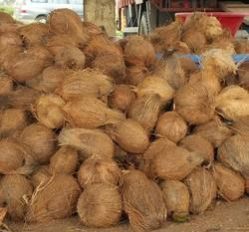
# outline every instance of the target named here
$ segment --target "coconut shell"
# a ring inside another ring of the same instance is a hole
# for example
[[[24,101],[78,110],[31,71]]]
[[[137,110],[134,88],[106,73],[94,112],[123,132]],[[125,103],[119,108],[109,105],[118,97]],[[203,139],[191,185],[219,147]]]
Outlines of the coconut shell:
[[[118,123],[107,128],[107,132],[120,147],[126,151],[132,153],[142,153],[146,150],[149,145],[149,139],[147,134],[145,130],[139,123],[132,119],[128,119]]]
[[[11,32],[14,33],[12,32],[16,32],[19,27],[23,25],[21,23],[17,24],[19,23],[12,24],[14,23],[9,23],[5,22],[7,23],[1,23],[0,34],[3,34]]]
[[[50,160],[49,169],[52,174],[72,174],[75,172],[78,165],[78,154],[76,150],[70,147],[68,147],[64,146],[66,147],[61,147],[51,158]]]
[[[121,176],[121,172],[116,162],[111,159],[107,158],[103,158],[99,156],[95,155],[94,155],[84,161],[80,168],[78,172],[78,179],[80,186],[84,189],[90,185],[95,184],[107,184],[118,185]]]
[[[17,33],[11,32],[7,33],[4,33],[4,34],[0,36],[0,51],[4,50],[4,49],[13,47],[14,48],[21,48],[22,46],[22,41],[20,37]]]
[[[128,40],[128,41],[125,47],[124,52],[125,62],[130,65],[139,65],[147,67],[150,67],[155,63],[156,57],[155,51],[151,43],[140,36],[132,36],[126,39]]]
[[[28,209],[26,218],[28,222],[47,222],[51,221],[55,219],[61,219],[69,217],[75,212],[76,208],[77,201],[81,191],[79,186],[76,180],[72,176],[66,175],[57,175],[52,177],[49,181],[42,186],[36,188],[34,193],[32,196]]]
[[[63,109],[64,110],[66,114],[66,118],[72,126],[85,128],[92,129],[124,119],[124,115],[122,113],[108,108],[106,104],[99,100],[93,97],[81,97],[83,98],[73,100],[68,102]]]
[[[6,109],[0,113],[0,137],[6,137],[11,136],[17,131],[19,131],[23,129],[27,126],[28,122],[28,118],[26,112],[20,109]]]
[[[190,212],[194,214],[198,214],[203,213],[205,210],[209,209],[208,208],[216,197],[216,193],[217,189],[215,180],[211,174],[210,172],[203,168],[199,168],[195,170],[185,179],[185,183],[188,187],[188,188],[190,195]]]
[[[0,173],[3,174],[12,174],[16,173],[23,174],[29,174],[33,171],[35,163],[34,156],[33,158],[33,154],[31,151],[27,146],[23,145],[12,139],[2,139],[4,140],[0,140]]]
[[[198,166],[203,162],[203,158],[195,153],[189,151],[183,148],[176,146],[168,146],[167,151],[166,149],[161,152],[158,153],[151,162],[151,169],[150,167],[152,177],[157,178],[159,178],[165,180],[180,180],[184,179],[188,175]]]
[[[156,127],[156,133],[158,136],[159,137],[165,137],[172,141],[176,143],[178,142],[186,136],[188,129],[188,127],[186,123],[180,115],[176,112],[172,111],[173,112],[167,112],[161,115],[158,120]]]
[[[190,30],[185,31],[182,36],[182,41],[186,43],[189,48],[191,49],[192,53],[195,53],[200,54],[203,50],[207,43],[205,35],[201,32],[194,29],[190,29]]]
[[[51,129],[54,129],[63,127],[65,123],[64,114],[64,113],[62,109],[66,103],[65,103],[63,99],[57,95],[53,94],[46,94],[48,95],[43,95],[38,98],[33,108],[33,113],[39,122],[40,123]]]
[[[122,213],[122,202],[120,194],[117,187],[112,185],[106,184],[94,184],[88,186],[81,195],[78,201],[77,206],[77,211],[79,215],[81,221],[85,226],[92,227],[97,227],[101,228],[110,227],[119,223],[120,218]]]
[[[73,129],[64,129],[60,134],[58,139],[59,141],[60,146],[70,146],[82,151],[85,157],[89,157],[92,155],[99,155],[102,157],[107,157],[112,158],[114,155],[114,145],[112,141],[109,136],[100,130],[93,130],[80,128],[77,128]]]
[[[121,189],[123,201],[124,209],[125,213],[127,214],[129,219],[130,225],[133,231],[149,231],[154,230],[160,228],[166,219],[167,215],[167,210],[164,203],[163,196],[162,192],[157,184],[147,178],[144,173],[134,170],[130,171],[123,176],[123,183]]]
[[[225,165],[232,168],[232,169],[241,173],[243,177],[248,178],[249,176],[249,159],[247,153],[248,155],[248,145],[249,137],[237,134],[237,135],[232,136],[225,141],[218,149],[218,159]]]
[[[159,95],[151,95],[149,96],[145,96],[137,98],[132,104],[129,110],[128,115],[129,118],[133,119],[141,124],[145,130],[149,133],[152,131],[155,126],[162,107],[162,104],[161,99]]]
[[[41,164],[48,162],[50,158],[54,153],[56,148],[56,140],[54,132],[43,125],[38,123],[35,123],[30,125],[24,129],[20,136],[20,141],[30,147],[31,149],[34,153],[35,160]]]
[[[201,156],[204,160],[205,165],[206,164],[209,164],[213,162],[214,158],[214,149],[211,143],[207,140],[199,135],[190,135],[186,137],[180,142],[180,146],[186,149],[191,152],[195,152],[196,154]]]
[[[238,69],[238,73],[239,85],[246,89],[247,90],[249,90],[249,62],[244,62],[246,63],[241,64]]]
[[[113,88],[113,84],[111,79],[107,76],[95,70],[89,69],[84,69],[86,70],[72,72],[69,74],[67,76],[64,80],[61,85],[56,91],[63,99],[67,100],[71,100],[82,97],[86,96],[90,96],[98,98],[106,98],[111,92]]]
[[[131,67],[127,67],[126,71],[126,75],[125,82],[128,84],[136,86],[142,82],[145,78],[145,77],[149,75],[149,71],[146,67],[142,66],[129,66]]]
[[[213,97],[212,95],[210,96],[209,92],[205,85],[200,82],[192,84],[187,84],[181,88],[177,91],[174,99],[176,112],[177,111],[188,123],[193,124],[202,124],[207,122],[213,118],[214,116],[214,112]]]
[[[179,181],[169,180],[170,181],[165,181],[160,185],[162,190],[164,199],[168,213],[169,216],[172,216],[175,221],[186,221],[189,213],[190,196],[188,190],[187,186],[183,183]]]
[[[52,176],[50,172],[49,171],[49,167],[47,166],[41,166],[32,174],[31,179],[32,184],[36,189],[38,186],[42,186],[49,181],[49,180]]]
[[[13,82],[9,77],[4,75],[3,77],[1,74],[0,79],[0,96],[2,95],[6,95],[10,93],[13,89]]]
[[[0,12],[0,21],[1,25],[3,23],[15,23],[15,21],[10,14],[4,12]]]
[[[212,170],[212,173],[216,182],[218,190],[219,195],[223,198],[228,201],[233,201],[237,200],[244,195],[245,189],[245,181],[240,174],[226,167],[219,163],[215,163]]]
[[[119,110],[123,112],[127,112],[129,110],[130,106],[135,99],[136,97],[135,93],[133,92],[131,87],[127,85],[122,84],[120,85],[116,85],[113,91],[109,97],[108,100],[109,100],[108,102],[111,108]]]

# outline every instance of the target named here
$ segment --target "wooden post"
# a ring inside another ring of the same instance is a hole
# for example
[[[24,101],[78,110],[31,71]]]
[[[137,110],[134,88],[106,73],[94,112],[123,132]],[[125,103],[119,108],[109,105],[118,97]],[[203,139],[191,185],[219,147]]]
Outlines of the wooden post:
[[[86,21],[89,21],[94,23],[99,26],[104,26],[109,36],[115,36],[116,27],[115,24],[115,0],[84,0],[84,17]]]

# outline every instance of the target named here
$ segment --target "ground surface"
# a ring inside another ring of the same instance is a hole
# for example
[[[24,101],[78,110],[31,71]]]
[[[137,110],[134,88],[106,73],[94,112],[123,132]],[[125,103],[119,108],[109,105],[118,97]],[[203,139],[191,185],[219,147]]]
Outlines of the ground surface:
[[[246,198],[239,201],[231,203],[219,202],[216,206],[214,210],[210,210],[206,212],[202,215],[192,217],[190,222],[182,224],[178,224],[167,222],[162,229],[156,231],[159,232],[249,232],[249,198]],[[85,228],[79,224],[78,218],[72,218],[67,220],[59,221],[48,224],[28,226],[18,225],[10,225],[11,229],[15,232],[119,232],[130,231],[128,226],[126,224],[110,229],[91,229]]]

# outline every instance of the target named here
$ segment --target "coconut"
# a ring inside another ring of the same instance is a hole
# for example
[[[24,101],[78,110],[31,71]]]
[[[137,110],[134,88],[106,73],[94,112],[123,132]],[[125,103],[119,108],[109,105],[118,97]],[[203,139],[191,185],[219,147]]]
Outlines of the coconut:
[[[190,48],[193,53],[197,53],[198,54],[202,52],[204,47],[205,47],[206,43],[207,43],[205,35],[201,32],[194,29],[190,29],[190,30],[185,31],[182,36],[182,41],[186,43],[189,48]]]
[[[237,200],[244,195],[245,189],[245,181],[240,174],[226,167],[219,163],[215,163],[212,170],[212,173],[216,182],[218,190],[219,195],[223,198],[228,201],[233,201]]]
[[[61,128],[65,123],[64,117],[64,113],[62,109],[64,107],[65,103],[63,99],[57,95],[53,94],[49,94],[47,95],[43,95],[38,98],[33,108],[33,112],[38,121],[42,124],[49,128],[53,129],[57,128]]]
[[[246,63],[241,64],[238,69],[238,73],[239,85],[248,90],[249,90],[249,62],[244,62]]]
[[[149,76],[149,71],[146,67],[142,66],[129,66],[131,67],[127,67],[126,71],[126,75],[125,82],[128,84],[136,86],[142,82],[145,78],[148,74]]]
[[[163,194],[164,199],[168,213],[169,216],[172,216],[173,220],[177,222],[182,222],[186,221],[189,213],[190,196],[188,190],[187,186],[183,183],[179,181],[169,180],[170,181],[165,181],[160,184]]]
[[[178,41],[174,46],[175,53],[178,54],[190,54],[191,52],[191,51],[187,44],[181,41]]]
[[[15,80],[19,82],[23,82],[34,78],[41,73],[44,68],[50,65],[52,61],[52,57],[50,53],[45,48],[41,47],[35,47],[23,52],[19,53],[11,60],[7,61],[5,65],[4,66],[5,72],[9,75]]]
[[[61,175],[52,176],[49,181],[43,185],[36,188],[34,193],[31,198],[26,217],[28,222],[47,222],[51,221],[55,219],[61,219],[69,217],[75,212],[77,201],[81,191],[79,186],[76,180],[72,176],[59,174]]]
[[[41,166],[34,172],[33,173],[31,177],[31,181],[34,187],[37,188],[39,186],[43,185],[48,182],[52,175],[51,174],[49,171],[49,167],[47,166]]]
[[[179,61],[183,71],[184,71],[185,77],[189,78],[191,74],[197,71],[198,70],[198,66],[197,65],[192,59],[184,57],[182,57],[177,60]]]
[[[215,102],[216,111],[223,117],[228,120],[235,120],[241,117],[249,115],[249,96],[248,92],[244,89],[240,87],[235,85],[231,85],[223,89],[220,94],[216,97]]]
[[[77,211],[81,221],[85,226],[92,227],[96,227],[103,228],[112,226],[118,224],[122,213],[122,202],[120,194],[117,187],[112,185],[106,184],[94,184],[88,186],[81,195],[78,201],[77,206]]]
[[[18,31],[23,40],[24,43],[26,47],[29,47],[39,45],[43,45],[45,41],[45,37],[48,35],[49,31],[48,25],[43,23],[32,23],[28,25],[25,25],[19,28]]]
[[[33,171],[35,163],[35,162],[32,151],[26,146],[12,139],[4,139],[0,140],[0,173],[3,174],[12,174],[16,173],[23,174],[29,174]]]
[[[4,34],[0,36],[0,49],[1,51],[7,48],[14,47],[12,48],[18,47],[16,48],[21,48],[22,46],[22,41],[18,34],[13,32],[8,32],[10,33],[4,33]]]
[[[202,82],[197,82],[199,83],[195,83],[191,84],[191,83],[187,84],[178,90],[174,99],[176,112],[177,111],[188,123],[193,124],[202,124],[207,122],[213,118],[214,114],[213,97],[209,92],[207,88]]]
[[[215,119],[211,121],[201,125],[197,126],[194,130],[194,134],[200,135],[202,137],[209,141],[213,146],[217,148],[218,147],[228,138],[232,135],[232,131],[224,125],[218,117],[215,117]]]
[[[152,131],[155,126],[158,119],[158,117],[162,107],[162,104],[161,99],[159,95],[148,95],[150,96],[145,96],[137,98],[132,104],[130,108],[128,113],[128,117],[133,119],[140,123],[149,134]]]
[[[24,129],[20,136],[20,141],[25,144],[29,146],[34,153],[35,159],[41,164],[48,162],[50,158],[53,154],[55,152],[56,146],[56,140],[54,132],[43,125],[42,125],[38,123],[35,123],[30,125]]]
[[[124,115],[121,113],[117,111],[108,108],[106,104],[99,100],[93,97],[89,97],[88,96],[77,99],[76,99],[67,103],[63,109],[64,110],[66,114],[66,118],[69,122],[72,125],[76,127],[83,127],[85,128],[92,129],[124,119]]]
[[[248,39],[243,39],[245,38],[237,39],[236,37],[236,40],[234,42],[235,49],[237,54],[248,54],[249,52],[249,43]]]
[[[203,168],[199,168],[195,170],[185,179],[185,183],[188,187],[190,195],[190,212],[194,214],[198,214],[202,213],[206,210],[208,209],[208,208],[216,197],[216,193],[217,189],[215,180],[211,174],[210,172]]]
[[[98,97],[99,98],[104,98],[110,94],[113,88],[113,84],[111,79],[107,76],[95,70],[90,69],[86,69],[84,70],[76,71],[69,74],[67,76],[64,80],[61,85],[56,91],[62,98],[66,100],[70,100],[86,96]]]
[[[248,145],[249,137],[246,135],[241,135],[237,134],[237,135],[232,136],[225,141],[218,149],[218,159],[224,164],[239,172],[247,179],[248,179],[249,175],[249,159],[247,153],[248,155],[248,148],[247,143]]]
[[[85,157],[89,157],[92,155],[99,155],[102,157],[107,157],[112,158],[114,155],[114,145],[110,137],[100,130],[94,129],[96,130],[92,130],[80,128],[81,129],[77,128],[73,129],[64,129],[60,134],[58,139],[61,146],[70,146],[82,151]]]
[[[78,172],[78,180],[80,185],[84,189],[90,185],[95,184],[107,184],[118,185],[121,176],[121,172],[115,161],[109,158],[103,157],[97,155],[93,155],[84,161],[80,168]]]
[[[214,159],[214,149],[211,143],[207,140],[199,135],[190,135],[186,137],[180,142],[180,146],[186,149],[191,152],[195,152],[196,154],[201,156],[204,160],[205,163],[208,164],[212,163]]]
[[[155,63],[156,57],[155,51],[151,43],[140,36],[132,36],[126,39],[128,40],[124,50],[124,55],[126,63],[130,65],[139,65],[147,67],[150,67]]]
[[[0,96],[2,95],[6,95],[10,93],[13,89],[13,81],[7,76],[3,75],[3,77],[1,74],[0,79]]]
[[[107,130],[108,133],[117,144],[123,149],[128,152],[133,153],[142,153],[146,150],[149,145],[149,139],[147,135],[145,130],[139,123],[132,119],[127,119],[125,120],[120,122],[116,124],[110,126]]]
[[[1,24],[6,23],[15,23],[15,21],[10,14],[4,12],[0,12],[0,22]]]
[[[67,74],[66,70],[59,68],[61,67],[53,66],[49,66],[49,67],[44,69],[42,73],[37,77],[33,79],[26,82],[27,85],[32,88],[46,93],[51,93],[55,91],[55,89],[59,87],[59,86],[63,81],[66,78]]]
[[[76,150],[70,147],[65,147],[67,146],[63,147],[62,147],[51,157],[49,167],[50,172],[54,174],[72,174],[75,172],[78,165],[78,154]]]
[[[159,117],[156,127],[156,134],[160,137],[162,136],[167,138],[176,143],[178,142],[186,136],[188,129],[188,127],[186,123],[180,115],[176,112],[172,111],[173,112],[166,112]]]
[[[111,108],[119,110],[123,112],[127,112],[129,110],[130,106],[135,99],[136,97],[135,93],[132,90],[131,86],[130,86],[122,84],[120,85],[116,85],[113,91],[109,96],[108,101]]]
[[[5,22],[7,23],[1,23],[0,32],[1,35],[7,33],[12,32],[16,32],[19,27],[23,25],[21,23],[17,23],[13,24],[14,23],[9,23]]]
[[[173,98],[174,93],[174,89],[170,86],[166,80],[155,75],[154,75],[146,77],[137,87],[137,91],[136,89],[137,95],[139,97],[148,96],[152,95],[156,95],[156,94],[160,96],[162,103],[166,103]]]
[[[55,58],[55,64],[63,68],[78,69],[83,69],[85,65],[85,56],[83,52],[78,48],[77,47],[67,46],[59,51],[56,55]]]
[[[27,126],[28,122],[28,120],[26,112],[20,109],[7,109],[0,113],[0,137],[7,137],[13,135],[14,132],[19,131],[23,129]]]
[[[144,173],[136,170],[128,171],[123,177],[123,183],[121,188],[124,208],[125,213],[127,214],[129,219],[130,225],[133,231],[151,231],[160,228],[166,219],[167,215],[167,210],[164,203],[162,192],[157,184],[147,178]]]
[[[239,119],[232,123],[230,121],[230,125],[227,126],[231,129],[234,133],[237,133],[241,135],[249,135],[249,116],[244,116],[246,117],[240,117]]]
[[[189,152],[189,151],[183,148],[179,147],[175,145],[176,146],[168,146],[168,148],[158,153],[151,162],[151,168],[150,166],[151,176],[155,178],[159,178],[165,180],[182,180],[188,175],[198,166],[202,163],[204,159],[200,156],[193,152]]]
[[[21,175],[6,175],[1,179],[0,184],[0,188],[2,189],[3,195],[7,208],[8,214],[12,220],[16,221],[20,221],[25,219],[25,216],[27,208],[28,201],[32,195],[33,191],[33,188],[31,182],[25,177]]]
[[[69,9],[57,9],[51,12],[49,18],[48,22],[50,31],[55,34],[60,35],[67,35],[73,38],[80,43],[80,46],[84,46],[87,42],[88,38],[87,34],[83,31],[81,19],[77,13]]]

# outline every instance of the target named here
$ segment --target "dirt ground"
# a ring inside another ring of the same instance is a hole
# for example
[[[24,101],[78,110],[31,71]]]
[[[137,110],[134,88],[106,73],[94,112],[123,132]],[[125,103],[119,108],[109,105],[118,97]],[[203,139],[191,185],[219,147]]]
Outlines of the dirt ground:
[[[233,203],[218,202],[214,210],[210,210],[206,212],[202,215],[196,216],[192,216],[190,222],[182,224],[178,224],[169,222],[165,223],[164,228],[155,231],[160,232],[249,232],[249,198],[245,198]],[[70,219],[59,221],[54,222],[49,224],[35,225],[29,226],[25,225],[10,225],[10,228],[15,232],[121,232],[130,231],[127,223],[114,228],[108,229],[93,229],[85,228],[81,225],[76,217]]]

